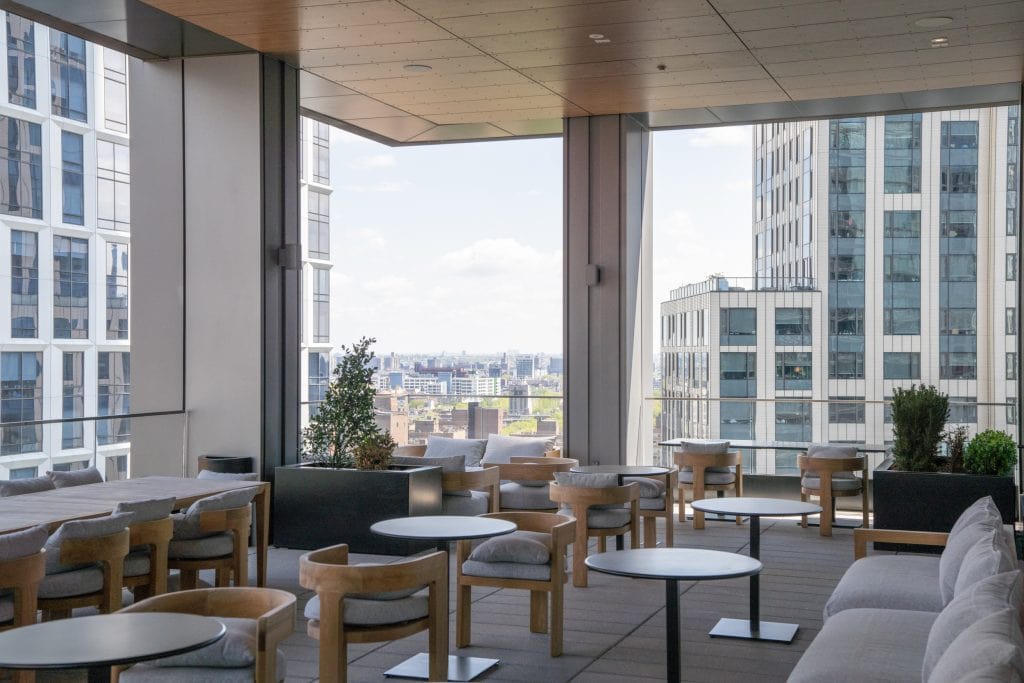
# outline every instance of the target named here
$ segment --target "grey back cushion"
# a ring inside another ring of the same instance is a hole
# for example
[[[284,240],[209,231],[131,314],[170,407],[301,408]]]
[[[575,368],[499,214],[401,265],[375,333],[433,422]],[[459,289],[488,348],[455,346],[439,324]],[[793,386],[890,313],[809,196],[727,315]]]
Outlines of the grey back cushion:
[[[426,467],[427,466],[437,466],[441,467],[443,472],[466,472],[466,455],[455,455],[443,457],[429,457],[425,455],[421,457],[413,456],[394,456],[392,462],[397,465]],[[444,491],[444,495],[450,495],[468,497],[472,495],[469,489],[461,490]]]
[[[554,472],[555,482],[560,486],[588,488],[613,488],[618,486],[618,476],[613,473],[586,473],[564,472]],[[604,504],[602,505],[594,505],[589,509],[621,509],[623,504]],[[562,505],[562,511],[572,511],[568,505]]]
[[[434,458],[440,458],[461,455],[465,456],[465,465],[471,467],[478,467],[483,457],[487,443],[487,439],[458,439],[436,436],[428,436],[427,447],[423,457]]]
[[[476,547],[467,558],[472,561],[494,563],[547,564],[550,560],[550,535],[518,530],[510,534],[488,539]],[[540,539],[538,535],[548,536],[548,539]]]
[[[543,457],[547,451],[553,449],[555,442],[555,437],[527,437],[490,434],[487,440],[484,456],[481,461],[484,465],[493,464],[508,464],[512,456]]]
[[[961,683],[965,681],[986,682],[1007,682],[1024,680],[1024,638],[1017,623],[1017,616],[1014,609],[1008,608],[980,619],[957,636],[938,660],[931,672],[928,683]]]
[[[259,481],[259,475],[256,473],[239,473],[217,472],[206,470],[200,470],[195,479],[204,480],[223,480],[246,481],[250,481],[254,482]]]
[[[961,592],[965,591],[981,580],[1019,567],[1016,556],[1016,551],[1008,537],[1008,533],[1001,530],[994,535],[982,538],[966,552],[958,572],[953,594],[954,597]]]
[[[931,628],[928,637],[922,673],[922,680],[927,681],[938,661],[958,635],[978,621],[1011,605],[1018,611],[1017,616],[1018,624],[1021,616],[1019,612],[1021,601],[1024,597],[1024,586],[1020,570],[1013,570],[985,578],[959,593],[939,614]]]
[[[684,452],[699,454],[725,454],[729,452],[730,445],[730,441],[726,440],[700,439],[680,439],[680,449]]]
[[[52,490],[56,487],[49,477],[43,476],[34,478],[0,481],[0,497],[6,497]]]
[[[93,538],[111,535],[124,529],[134,521],[134,513],[121,513],[93,519],[67,521],[45,542],[46,556],[46,567],[45,574],[50,575],[75,570],[90,566],[88,563],[68,565],[60,563],[60,546],[64,540],[75,539]]]
[[[47,472],[47,476],[51,479],[56,488],[62,488],[103,482],[103,478],[97,468],[92,467],[79,470],[66,472]]]
[[[168,517],[173,510],[177,498],[173,497],[118,503],[114,510],[114,514],[130,512],[135,514],[133,523],[153,521]]]
[[[1002,524],[1002,517],[992,497],[990,495],[979,499],[967,508],[961,514],[950,530],[950,535],[956,535],[964,528],[976,522],[987,522],[994,526]]]
[[[0,561],[12,560],[29,556],[38,552],[46,543],[48,536],[48,532],[45,526],[40,525],[29,529],[0,535]]]
[[[225,634],[221,639],[207,646],[191,652],[155,660],[150,665],[159,667],[180,667],[223,668],[248,667],[255,663],[258,644],[257,633],[257,622],[253,619],[217,617],[225,626]]]
[[[812,444],[808,446],[807,455],[811,457],[836,458],[840,459],[857,457],[857,446],[849,445],[821,444]]]
[[[976,543],[982,539],[993,536],[1001,532],[1001,525],[997,527],[983,521],[977,521],[958,530],[956,534],[951,533],[947,539],[947,543],[940,557],[939,568],[940,591],[942,595],[943,604],[947,604],[953,597],[959,570],[967,551]]]
[[[193,540],[213,535],[219,532],[205,532],[200,527],[200,516],[202,512],[207,511],[224,510],[237,508],[250,504],[258,491],[256,486],[229,491],[200,499],[193,503],[185,513],[174,515],[174,540]]]

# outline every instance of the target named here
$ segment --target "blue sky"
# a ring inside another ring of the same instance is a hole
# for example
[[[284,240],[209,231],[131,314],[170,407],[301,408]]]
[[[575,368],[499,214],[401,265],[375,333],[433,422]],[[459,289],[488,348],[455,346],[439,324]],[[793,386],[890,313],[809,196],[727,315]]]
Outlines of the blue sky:
[[[332,133],[332,214],[335,270],[332,297],[339,341],[344,344],[364,335],[377,337],[377,352],[491,353],[512,350],[560,354],[562,340],[562,139],[522,140],[399,148],[392,148],[337,130]],[[750,186],[751,136],[749,127],[657,133],[654,141],[654,308],[667,297],[669,289],[716,272],[748,276],[750,269]]]

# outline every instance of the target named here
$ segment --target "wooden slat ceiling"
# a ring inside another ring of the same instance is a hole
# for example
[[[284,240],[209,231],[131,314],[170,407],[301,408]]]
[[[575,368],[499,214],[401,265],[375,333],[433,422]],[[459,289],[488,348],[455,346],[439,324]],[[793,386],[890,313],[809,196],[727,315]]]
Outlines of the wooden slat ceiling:
[[[1021,82],[1024,71],[1024,1],[972,0],[381,0],[146,0],[147,4],[264,53],[274,54],[302,68],[302,105],[309,110],[396,142],[440,141],[559,133],[563,116],[648,112],[664,121],[717,123],[717,107],[778,103],[785,113],[785,104]],[[953,20],[940,28],[922,28],[917,20],[940,16]],[[431,67],[427,73],[412,73],[404,68],[412,63]],[[931,38],[948,37],[948,47],[932,47]],[[591,34],[601,34],[610,42],[596,43]]]

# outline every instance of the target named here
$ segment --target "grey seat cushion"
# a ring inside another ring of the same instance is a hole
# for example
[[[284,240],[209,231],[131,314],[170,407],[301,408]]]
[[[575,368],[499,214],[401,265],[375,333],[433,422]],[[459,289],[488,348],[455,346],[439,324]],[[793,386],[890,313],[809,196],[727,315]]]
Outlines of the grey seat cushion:
[[[639,486],[641,498],[657,498],[664,495],[665,491],[665,484],[663,480],[646,477],[626,477],[622,480],[624,484],[635,483]]]
[[[442,497],[442,513],[446,515],[457,515],[474,516],[487,513],[489,508],[489,496],[486,492],[478,491],[469,491],[469,496],[454,495],[450,495],[446,491]]]
[[[736,479],[734,472],[728,468],[705,468],[704,481],[705,485],[725,485],[732,484]],[[694,473],[692,468],[682,468],[679,473],[679,480],[681,483],[692,484],[694,481]]]
[[[356,626],[372,626],[402,623],[426,617],[429,611],[428,594],[425,590],[409,596],[397,599],[387,600],[352,598],[346,597],[344,601],[344,624]],[[315,595],[307,604],[303,614],[308,619],[318,621],[320,617],[320,597]]]
[[[526,564],[510,562],[482,562],[467,560],[463,565],[462,570],[465,575],[494,578],[543,581],[549,581],[551,569],[550,564]]]
[[[626,525],[630,520],[630,511],[624,508],[606,509],[591,507],[587,512],[587,524],[588,528],[601,529],[607,529],[620,527]],[[571,517],[572,515],[572,510],[568,508],[559,508],[558,514]]]
[[[828,621],[806,650],[788,679],[789,683],[920,683],[928,633],[938,614],[933,613],[894,609],[850,609],[836,615]]]
[[[259,475],[256,473],[240,473],[216,472],[209,470],[202,470],[197,473],[196,479],[203,480],[223,480],[244,481],[259,482]]]
[[[92,594],[100,591],[103,587],[103,572],[98,566],[87,566],[87,567],[75,570],[46,575],[38,587],[38,598],[60,598]]]
[[[174,532],[173,536],[175,540],[186,540],[202,538],[213,534],[200,529],[200,515],[205,511],[234,509],[250,504],[258,491],[256,487],[233,490],[200,499],[193,503],[186,512],[173,515],[174,525]]]
[[[127,683],[180,683],[184,681],[191,683],[252,683],[255,677],[254,667],[228,668],[159,667],[146,663],[135,665],[120,674],[120,681]],[[276,678],[278,682],[284,681],[287,675],[287,660],[283,650],[277,648],[276,671]]]
[[[832,491],[860,491],[862,485],[862,481],[850,472],[834,472],[832,478],[831,485]],[[820,476],[808,473],[803,475],[800,485],[804,488],[815,490],[820,490],[821,486]]]
[[[47,528],[41,525],[20,531],[0,535],[0,561],[13,560],[35,554],[42,549],[48,538]]]
[[[1016,610],[1008,608],[980,619],[957,636],[939,659],[931,673],[928,683],[960,683],[964,681],[989,682],[1019,682],[1024,680],[1024,640],[1017,622]]]
[[[555,441],[555,437],[525,437],[490,434],[487,440],[485,451],[481,463],[485,465],[509,463],[512,456],[543,457],[547,451],[553,449]]]
[[[125,557],[123,576],[128,577],[134,577],[147,575],[150,571],[151,563],[148,551],[134,551]]]
[[[938,661],[958,635],[984,617],[997,612],[1009,606],[1018,611],[1017,620],[1019,624],[1021,601],[1024,597],[1024,586],[1020,570],[1013,570],[982,579],[957,594],[954,598],[939,614],[929,633],[923,668],[923,680],[927,681]]]
[[[130,502],[119,502],[114,510],[115,514],[127,512],[134,513],[133,523],[147,522],[166,518],[170,515],[177,499],[172,496],[164,498]]]
[[[425,455],[421,457],[413,456],[394,456],[392,462],[397,465],[418,467],[435,466],[441,467],[443,472],[466,472],[466,455],[453,455],[441,457],[429,457]],[[446,490],[443,494],[453,496],[470,496],[469,490]]]
[[[641,498],[639,501],[639,510],[665,510],[666,498],[664,494],[656,498]]]
[[[464,455],[466,467],[478,467],[484,455],[487,439],[458,439],[435,436],[429,436],[427,440],[427,447],[423,457],[434,458],[441,458],[456,455]]]
[[[730,442],[726,440],[702,439],[680,439],[680,447],[683,452],[702,454],[724,454],[728,452],[730,447]]]
[[[65,539],[76,539],[93,538],[111,535],[125,529],[134,519],[134,513],[119,513],[107,516],[91,519],[69,521],[62,524],[60,528],[51,536],[47,540],[45,546],[46,552],[45,559],[47,575],[70,571],[89,566],[88,564],[76,564],[72,565],[62,564],[60,560],[60,547]]]
[[[46,472],[56,488],[62,488],[103,482],[103,478],[97,468],[93,467],[90,467],[79,470],[66,472]]]
[[[0,481],[0,497],[7,497],[45,491],[54,489],[55,487],[52,481],[48,476],[30,478]]]
[[[233,554],[233,539],[231,533],[223,533],[196,539],[173,540],[169,543],[168,554],[169,559],[209,559],[227,556]]]
[[[169,667],[226,668],[247,667],[255,664],[258,645],[258,626],[255,619],[217,617],[225,625],[225,635],[217,641],[197,650],[151,661],[150,665],[157,667]]]
[[[485,562],[510,562],[528,564],[547,564],[550,560],[550,550],[551,544],[550,535],[527,531],[517,530],[512,533],[488,539],[478,544],[472,551],[468,559],[472,561]]]
[[[829,598],[824,609],[824,617],[826,622],[843,611],[856,608],[869,608],[939,612],[944,605],[938,582],[939,558],[916,555],[874,555],[855,561],[847,570]]]
[[[553,510],[558,506],[550,499],[549,488],[546,484],[542,487],[526,486],[516,482],[507,482],[500,485],[500,504],[502,508],[529,510]]]
[[[968,550],[979,541],[985,538],[991,538],[1002,533],[1002,524],[994,525],[984,521],[976,521],[962,527],[955,533],[951,532],[939,560],[939,572],[940,588],[943,596],[944,604],[949,602],[953,597],[959,571]]]

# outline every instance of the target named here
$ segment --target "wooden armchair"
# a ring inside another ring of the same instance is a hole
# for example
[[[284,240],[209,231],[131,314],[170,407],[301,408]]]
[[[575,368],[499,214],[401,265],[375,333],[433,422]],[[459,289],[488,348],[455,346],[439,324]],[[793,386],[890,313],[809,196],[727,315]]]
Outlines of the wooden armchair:
[[[503,560],[496,562],[469,562],[474,546],[472,541],[459,541],[457,553],[457,612],[456,643],[459,648],[470,646],[471,636],[472,586],[523,589],[530,591],[530,631],[534,633],[550,632],[550,653],[552,657],[561,656],[563,647],[564,591],[567,547],[574,541],[577,521],[563,515],[541,512],[502,512],[485,516],[514,522],[518,528],[512,535],[489,539],[480,544],[491,543],[501,544],[522,532],[527,532],[529,538],[536,539],[539,534],[545,535],[550,555],[547,565]],[[548,597],[550,593],[550,622],[548,616]]]
[[[643,547],[652,548],[657,546],[656,533],[657,518],[662,518],[665,522],[665,547],[674,547],[674,516],[675,494],[678,489],[678,468],[671,468],[668,474],[662,475],[655,475],[643,478],[658,481],[664,481],[664,495],[659,497],[646,497],[642,494],[639,500],[639,514],[642,520],[643,534]],[[627,477],[626,483],[640,478]],[[686,505],[680,501],[681,508]]]
[[[450,492],[470,490],[475,491],[484,491],[487,495],[487,512],[491,513],[498,512],[499,508],[500,484],[500,474],[498,466],[491,466],[480,469],[459,472],[443,472],[442,479],[443,508],[446,514],[463,514],[450,509],[452,507],[450,499],[459,497],[450,495]]]
[[[0,591],[11,590],[10,594],[0,597],[0,631],[35,623],[36,619],[38,587],[45,574],[45,559],[42,547],[46,540],[45,528],[39,527],[11,534],[12,540],[15,534],[19,537],[16,542],[21,547],[11,548],[10,552],[0,553]]]
[[[862,455],[855,455],[848,457],[828,457],[805,454],[796,457],[801,477],[801,500],[806,501],[812,495],[820,498],[822,508],[819,531],[821,536],[831,536],[833,523],[835,518],[836,499],[840,497],[860,496],[862,507],[862,523],[864,528],[868,527],[869,507],[867,497],[867,459]],[[802,526],[807,527],[807,515],[802,516]],[[862,477],[858,479],[852,473],[860,472]]]
[[[251,521],[251,506],[246,504],[240,507],[217,510],[204,510],[199,513],[199,526],[202,532],[210,535],[199,539],[185,539],[173,538],[169,546],[168,569],[179,569],[181,590],[195,589],[198,584],[198,571],[208,569],[215,570],[216,587],[227,587],[233,579],[235,586],[246,586],[248,582],[248,539]]]
[[[170,517],[161,519],[134,523],[129,526],[131,552],[126,560],[123,581],[124,587],[129,588],[137,600],[167,593],[168,565],[168,547],[173,534],[173,523]],[[134,573],[133,568],[137,562],[140,569],[149,569],[143,573]]]
[[[290,592],[269,588],[235,587],[188,590],[155,596],[141,601],[121,610],[122,613],[166,612],[218,617],[255,620],[257,650],[252,670],[254,683],[276,683],[280,680],[278,675],[280,667],[278,645],[295,631],[295,596]],[[129,667],[113,667],[113,683],[123,679],[127,682],[137,677],[142,680],[159,669],[169,671],[157,663],[147,663]],[[228,628],[237,628],[232,624]]]
[[[84,568],[64,572],[47,574],[41,583],[37,607],[43,612],[43,621],[70,617],[73,609],[82,607],[95,606],[103,613],[115,612],[122,607],[122,595],[124,560],[129,551],[130,533],[126,527],[120,531],[102,536],[63,539],[59,546],[59,562],[65,565],[88,565]],[[92,591],[94,585],[99,587]]]
[[[568,472],[578,464],[578,460],[568,458],[552,457],[512,456],[509,463],[498,464],[499,476],[502,483],[500,487],[500,510],[505,511],[554,511],[558,506],[549,498],[549,483],[554,481],[555,472]]]
[[[734,490],[737,497],[743,496],[743,471],[742,454],[739,450],[722,453],[707,453],[684,451],[673,452],[674,462],[679,470],[678,480],[679,522],[685,522],[685,489],[692,489],[692,500],[704,500],[706,491],[715,491],[720,498],[726,490]],[[705,512],[693,510],[692,529],[705,529]],[[742,524],[742,517],[737,515],[736,524]]]
[[[599,488],[552,483],[550,487],[550,496],[553,501],[568,508],[577,521],[573,554],[573,586],[587,587],[587,569],[585,562],[588,552],[588,539],[595,536],[598,540],[598,552],[606,551],[606,538],[630,533],[631,548],[639,548],[639,485],[635,483],[607,488]],[[610,506],[628,505],[628,508],[614,509],[591,509],[597,506]]]
[[[308,619],[307,631],[310,637],[320,641],[319,678],[322,683],[342,683],[347,680],[347,644],[394,640],[425,630],[429,631],[429,681],[448,681],[448,553],[439,552],[386,565],[348,565],[348,548],[345,543],[304,554],[300,559],[299,584],[318,593],[307,605],[305,614]],[[382,622],[378,611],[380,603],[386,603],[389,614],[401,614],[402,620]],[[408,596],[399,599],[381,600],[371,594],[408,590]],[[429,589],[427,599],[412,594],[425,586]]]

